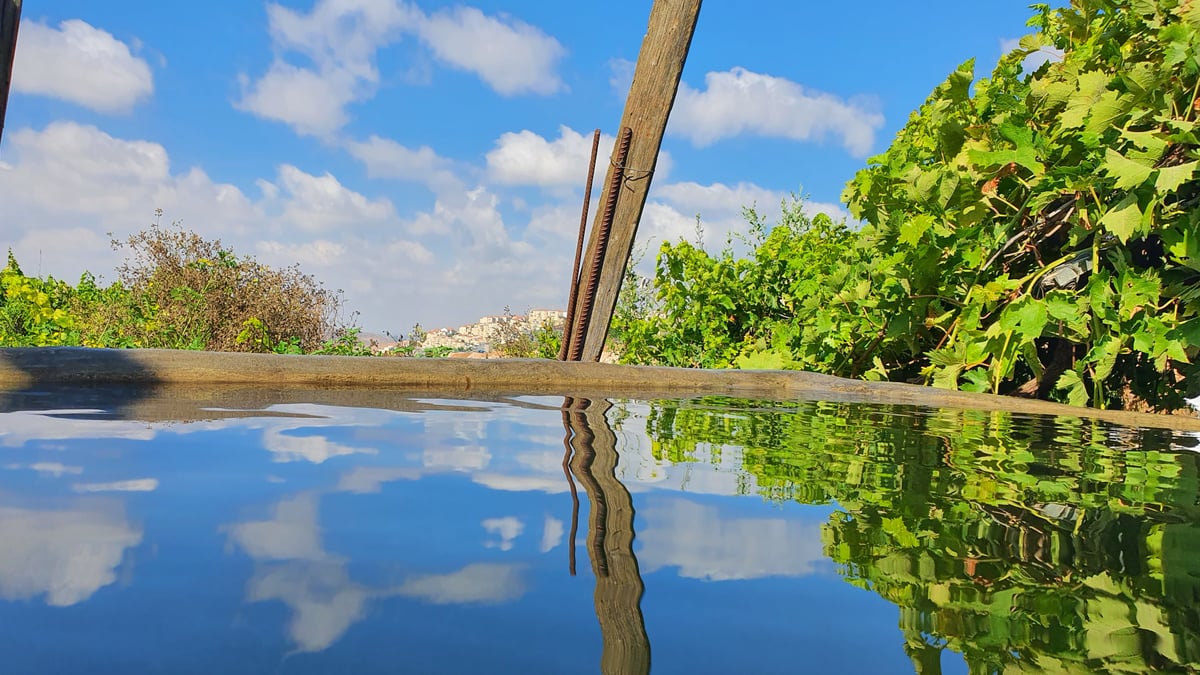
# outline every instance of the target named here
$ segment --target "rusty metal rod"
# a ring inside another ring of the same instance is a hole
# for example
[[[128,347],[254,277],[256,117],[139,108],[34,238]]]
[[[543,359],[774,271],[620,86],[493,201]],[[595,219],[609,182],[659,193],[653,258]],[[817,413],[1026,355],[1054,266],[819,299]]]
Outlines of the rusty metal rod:
[[[580,269],[586,229],[590,206],[590,200],[601,132],[600,129],[595,129],[594,133],[591,153],[584,194],[582,211],[576,248],[567,309],[558,360],[563,361],[567,360],[575,316]]]
[[[581,357],[605,255],[621,186],[624,178],[625,164],[632,138],[632,128],[623,127],[613,159],[613,171],[607,189],[605,205],[596,235],[596,246],[592,259],[576,323],[573,329],[571,348],[567,360],[579,361]]]

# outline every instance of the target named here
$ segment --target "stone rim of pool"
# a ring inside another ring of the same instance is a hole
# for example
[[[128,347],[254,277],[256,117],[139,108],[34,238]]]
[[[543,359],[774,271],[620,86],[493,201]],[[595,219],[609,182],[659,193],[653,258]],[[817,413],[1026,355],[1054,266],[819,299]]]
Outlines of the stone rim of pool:
[[[119,350],[72,347],[0,348],[0,392],[13,393],[48,386],[122,386],[178,388],[263,388],[309,390],[364,390],[387,395],[403,393],[493,395],[553,395],[600,398],[680,398],[721,395],[768,400],[824,400],[908,405],[1098,419],[1123,425],[1200,432],[1200,417],[1104,410],[1013,397],[944,390],[906,383],[861,381],[802,371],[709,370],[557,361],[540,359],[422,359],[289,355],[144,349]]]

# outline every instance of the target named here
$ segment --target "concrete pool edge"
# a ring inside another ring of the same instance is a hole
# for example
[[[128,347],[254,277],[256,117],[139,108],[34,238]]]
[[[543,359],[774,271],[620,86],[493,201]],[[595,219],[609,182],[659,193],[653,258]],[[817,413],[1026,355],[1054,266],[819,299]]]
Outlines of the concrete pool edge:
[[[0,393],[51,385],[65,386],[250,387],[285,389],[370,389],[384,392],[511,395],[516,394],[619,398],[691,397],[717,395],[776,400],[831,400],[910,405],[1097,419],[1128,426],[1200,431],[1200,417],[1100,410],[1027,399],[943,390],[902,383],[860,381],[801,371],[706,370],[526,359],[420,359],[377,357],[309,356],[167,350],[122,350],[61,347],[0,349]]]

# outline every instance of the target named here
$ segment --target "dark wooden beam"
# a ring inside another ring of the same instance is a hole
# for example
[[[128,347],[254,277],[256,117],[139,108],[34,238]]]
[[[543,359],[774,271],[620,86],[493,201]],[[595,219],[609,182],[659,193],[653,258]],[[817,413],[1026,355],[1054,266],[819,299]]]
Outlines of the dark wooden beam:
[[[12,77],[12,71],[16,48],[16,44],[22,4],[22,0],[0,0],[0,139],[2,137],[7,108],[7,103]]]

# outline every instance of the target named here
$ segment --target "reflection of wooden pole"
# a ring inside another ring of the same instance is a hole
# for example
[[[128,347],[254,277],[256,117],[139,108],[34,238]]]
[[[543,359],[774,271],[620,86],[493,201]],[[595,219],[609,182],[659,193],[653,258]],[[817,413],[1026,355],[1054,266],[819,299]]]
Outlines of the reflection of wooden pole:
[[[579,361],[599,361],[655,168],[662,140],[700,10],[701,0],[655,0],[651,10],[648,28],[643,40],[619,129],[632,129],[632,140],[623,166],[624,175],[614,213],[608,242],[601,241],[600,223],[605,209],[598,209],[584,260],[596,260],[598,251],[603,251],[602,266],[586,325],[576,327],[585,335]],[[609,185],[619,168],[610,164],[604,185]],[[576,295],[587,293],[589,285],[579,284]],[[581,295],[576,306],[586,306]]]
[[[650,671],[650,646],[640,606],[644,588],[633,546],[635,534],[633,524],[635,514],[630,493],[615,475],[618,457],[615,434],[609,426],[605,414],[612,405],[606,401],[581,401],[582,407],[572,407],[568,416],[574,451],[570,466],[589,496],[589,516],[588,549],[596,579],[594,600],[603,640],[601,672],[607,674],[644,674]]]
[[[12,78],[12,68],[15,57],[16,43],[21,11],[22,0],[0,0],[0,139],[2,136],[7,106],[7,101]]]

